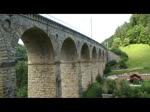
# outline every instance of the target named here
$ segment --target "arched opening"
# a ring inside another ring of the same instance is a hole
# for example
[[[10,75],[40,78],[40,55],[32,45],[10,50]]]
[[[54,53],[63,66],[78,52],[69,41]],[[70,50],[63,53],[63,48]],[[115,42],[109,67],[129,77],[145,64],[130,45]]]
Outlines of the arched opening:
[[[96,61],[96,48],[94,47],[92,51],[92,61]]]
[[[91,71],[90,66],[90,54],[88,46],[86,43],[84,43],[81,49],[81,68],[82,82],[82,88],[84,92],[87,88],[89,83],[91,83],[91,73],[90,69]]]
[[[102,59],[104,62],[104,52],[103,50],[102,57],[103,55]]]
[[[34,28],[29,29],[23,33],[22,37],[21,38],[27,50],[28,60],[28,97],[43,97],[41,98],[48,97],[56,97],[56,85],[55,72],[54,57],[54,53],[51,41],[47,34],[42,30],[38,28],[34,27]]]
[[[79,93],[78,78],[78,70],[77,55],[77,51],[76,46],[74,42],[71,38],[67,38],[66,41],[65,39],[62,45],[61,52],[61,76],[62,82],[61,80],[62,84],[62,97],[79,97]]]
[[[102,72],[104,72],[105,67],[104,66],[104,62],[105,64],[104,59],[104,54],[105,56],[104,51],[103,49],[102,54]]]
[[[92,51],[92,70],[93,76],[92,74],[93,78],[93,81],[95,81],[96,77],[98,74],[97,60],[97,56],[96,51],[95,45]]]
[[[98,54],[98,72],[101,76],[102,75],[101,70],[101,49],[99,49]]]
[[[15,55],[16,59],[15,57],[16,67],[15,65],[16,69],[16,97],[19,98],[27,98],[28,96],[27,97],[28,93],[28,68],[27,59],[28,61],[27,56],[27,54],[26,49],[22,41],[21,40],[20,38],[19,41],[16,47],[16,53]]]
[[[103,51],[103,69],[105,69],[106,59],[106,53],[107,52]]]

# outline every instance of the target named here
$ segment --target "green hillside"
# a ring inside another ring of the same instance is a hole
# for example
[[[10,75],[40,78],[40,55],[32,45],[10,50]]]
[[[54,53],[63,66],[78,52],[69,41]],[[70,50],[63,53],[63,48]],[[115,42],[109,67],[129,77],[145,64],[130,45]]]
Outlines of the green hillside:
[[[129,58],[129,60],[127,62],[128,68],[142,68],[147,67],[145,68],[150,68],[150,46],[146,44],[131,44],[131,45],[124,47],[120,47],[120,49],[128,54]]]

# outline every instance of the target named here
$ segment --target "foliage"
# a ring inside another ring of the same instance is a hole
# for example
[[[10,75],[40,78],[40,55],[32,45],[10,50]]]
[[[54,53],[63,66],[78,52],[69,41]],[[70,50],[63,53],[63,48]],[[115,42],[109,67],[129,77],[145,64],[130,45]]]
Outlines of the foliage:
[[[116,60],[113,60],[109,62],[110,67],[111,66],[115,66],[117,64]]]
[[[114,80],[110,80],[109,79],[105,80],[105,82],[102,88],[103,93],[108,94],[112,94],[114,91],[116,87],[116,82]]]
[[[111,67],[108,62],[105,67],[104,74],[107,74],[111,72]]]
[[[17,95],[20,95],[17,97],[27,97],[27,70],[28,72],[27,66],[27,62],[23,61],[19,61],[16,66],[16,70],[17,84],[17,89],[18,87],[17,91]]]
[[[126,65],[125,61],[121,60],[119,63],[119,68],[122,69],[126,69],[127,67],[127,63]]]
[[[126,82],[128,81],[123,81],[125,80],[121,81],[120,81],[115,84],[117,85],[113,93],[113,96],[122,98],[127,97],[131,96],[130,95],[130,87],[128,83]]]
[[[101,84],[105,83],[104,82],[104,78],[103,80],[102,75],[101,77],[99,73],[96,78],[96,81]]]
[[[17,59],[16,69],[16,73],[17,85],[17,97],[22,98],[26,98],[27,96],[27,75],[28,71],[27,60],[27,55],[25,47],[22,45],[18,44],[16,53],[16,57],[20,57]],[[20,60],[21,57],[21,62]]]
[[[101,98],[102,96],[102,88],[100,84],[98,83],[92,83],[94,84],[89,84],[91,85],[87,87],[89,87],[84,93],[83,91],[83,96],[81,97],[86,98]]]
[[[22,45],[18,44],[17,46],[16,53],[16,57],[21,58],[23,59],[21,60],[27,60],[27,55],[26,48]]]
[[[140,87],[135,87],[129,86],[129,82],[125,80],[118,81],[118,80],[103,79],[102,80],[104,81],[99,81],[104,83],[102,83],[96,82],[92,84],[89,85],[87,90],[85,92],[84,91],[83,98],[101,98],[102,96],[102,94],[112,94],[114,98],[150,98],[150,81],[144,81]]]
[[[131,44],[149,44],[150,46],[150,14],[134,14],[130,17],[130,21],[128,23],[126,22],[117,28],[115,32],[111,37],[107,39],[103,42],[101,43],[106,46],[107,44],[107,47],[113,49],[118,49],[116,48],[127,46]]]

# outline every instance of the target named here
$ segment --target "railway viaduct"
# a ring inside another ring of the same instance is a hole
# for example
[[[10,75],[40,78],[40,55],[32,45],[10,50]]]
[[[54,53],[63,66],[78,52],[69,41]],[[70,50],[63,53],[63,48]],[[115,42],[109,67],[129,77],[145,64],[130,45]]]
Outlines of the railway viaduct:
[[[16,57],[15,56],[17,44],[19,39],[22,40],[27,50],[28,60],[28,98],[51,98],[55,97],[62,98],[77,98],[82,96],[82,92],[86,89],[89,83],[94,83],[95,79],[98,74],[102,75],[105,68],[105,65],[107,62],[108,53],[105,47],[99,43],[84,35],[65,26],[44,17],[37,14],[0,14],[0,97],[5,98],[16,98],[16,73],[15,66],[16,62],[15,61]]]

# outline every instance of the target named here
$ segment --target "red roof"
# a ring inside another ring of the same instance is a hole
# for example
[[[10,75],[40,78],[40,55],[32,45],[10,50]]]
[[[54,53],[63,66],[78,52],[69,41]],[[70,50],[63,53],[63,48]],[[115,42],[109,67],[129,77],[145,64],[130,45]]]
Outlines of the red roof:
[[[142,79],[140,75],[134,74],[130,76],[130,80],[131,79],[135,78]]]

